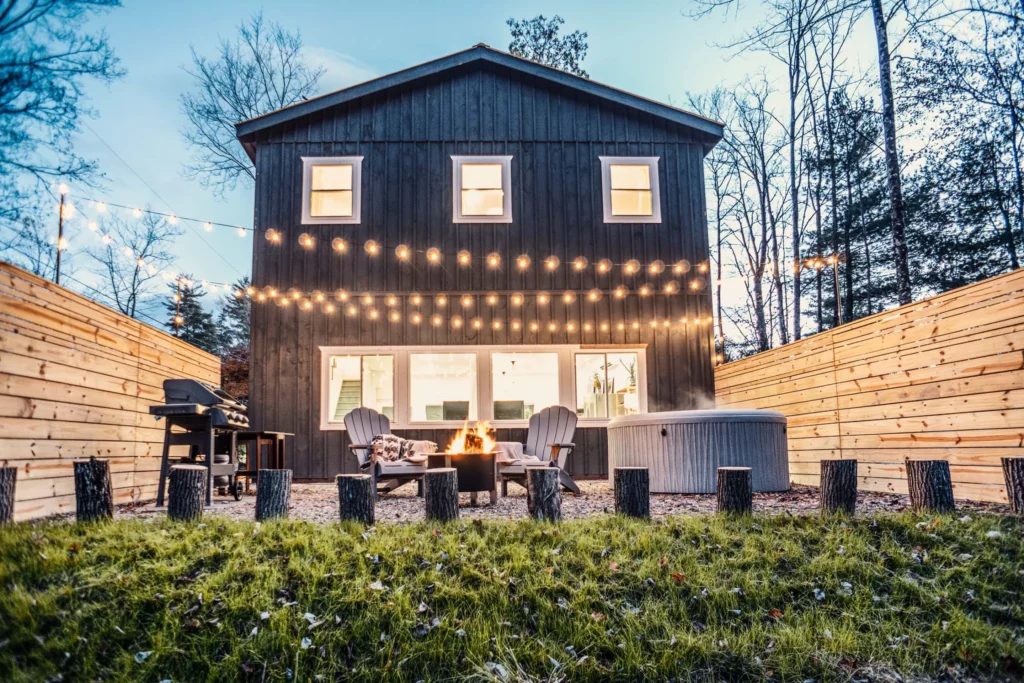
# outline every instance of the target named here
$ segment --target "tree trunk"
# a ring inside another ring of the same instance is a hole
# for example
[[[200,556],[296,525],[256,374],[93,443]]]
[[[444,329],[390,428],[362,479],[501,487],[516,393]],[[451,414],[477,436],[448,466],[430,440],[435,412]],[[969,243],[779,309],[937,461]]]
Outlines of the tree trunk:
[[[736,467],[720,467],[717,471],[717,508],[719,513],[738,514],[749,514],[752,510],[752,468]]]
[[[427,521],[449,522],[459,520],[457,469],[453,468],[437,468],[428,470],[424,475],[424,495]]]
[[[857,461],[853,459],[837,459],[835,460],[821,460],[820,465],[820,510],[822,514],[840,513],[850,515],[855,514],[857,499]]]
[[[373,487],[373,476],[364,474],[353,474],[349,475],[337,475],[336,482],[338,488],[340,520],[354,520],[369,526],[375,524],[375,499]]]
[[[896,127],[886,20],[881,0],[870,0],[876,36],[885,156],[888,188],[890,196],[890,214],[898,299],[901,306],[912,302],[912,293],[910,279],[908,251],[905,234],[905,222],[898,151],[896,141]]]
[[[204,499],[206,490],[207,467],[203,465],[176,465],[171,468],[169,477],[168,500],[167,514],[169,519],[179,521],[199,520],[202,516]]]
[[[1011,511],[1015,515],[1024,516],[1024,457],[1005,457],[1001,459],[1007,494]]]
[[[14,517],[15,495],[17,476],[17,468],[13,467],[2,467],[0,470],[0,524],[4,524],[12,522]]]
[[[76,504],[76,521],[85,522],[112,518],[114,509],[109,467],[109,462],[92,457],[87,461],[77,461],[73,462],[75,484]]]
[[[292,471],[287,469],[259,469],[255,513],[256,522],[276,518],[289,518],[290,495],[292,480]]]
[[[561,492],[558,469],[553,467],[526,467],[527,499],[528,510],[531,517],[539,521],[546,521],[557,522],[561,520]]]
[[[948,462],[941,460],[910,460],[905,460],[909,492],[912,508],[916,511],[921,511],[939,513],[949,513],[955,510],[950,471]]]
[[[649,473],[648,468],[642,467],[615,467],[614,472],[614,489],[615,511],[619,514],[637,518],[648,519],[650,514]]]

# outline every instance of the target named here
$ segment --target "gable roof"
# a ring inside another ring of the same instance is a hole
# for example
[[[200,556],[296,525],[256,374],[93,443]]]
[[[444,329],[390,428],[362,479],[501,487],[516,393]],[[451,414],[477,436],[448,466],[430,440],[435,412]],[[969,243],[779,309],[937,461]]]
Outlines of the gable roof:
[[[241,139],[292,120],[423,78],[464,65],[479,61],[498,65],[534,76],[542,80],[620,104],[701,132],[717,140],[723,137],[723,124],[699,115],[500,51],[481,43],[468,49],[308,100],[235,124],[237,137]],[[252,156],[251,144],[244,144],[248,153]]]

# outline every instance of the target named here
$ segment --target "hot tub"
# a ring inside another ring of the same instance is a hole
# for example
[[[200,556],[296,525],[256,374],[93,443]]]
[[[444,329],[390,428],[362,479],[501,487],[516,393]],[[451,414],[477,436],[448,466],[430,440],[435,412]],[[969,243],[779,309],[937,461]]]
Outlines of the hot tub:
[[[648,467],[651,493],[715,493],[718,467],[751,467],[754,492],[780,491],[789,489],[786,419],[780,412],[765,410],[696,410],[653,413],[612,418],[608,425],[609,477],[610,482],[616,466]]]

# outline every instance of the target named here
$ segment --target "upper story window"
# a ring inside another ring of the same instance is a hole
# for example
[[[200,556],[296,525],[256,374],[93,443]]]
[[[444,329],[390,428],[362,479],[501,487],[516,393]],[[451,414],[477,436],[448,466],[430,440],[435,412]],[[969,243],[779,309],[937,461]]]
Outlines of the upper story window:
[[[352,224],[360,222],[361,204],[361,165],[363,157],[359,156],[347,157],[302,157],[303,164],[302,205],[302,224]]]
[[[453,223],[511,223],[511,156],[452,156],[453,166]]]
[[[609,157],[601,156],[604,223],[661,223],[661,214],[658,169],[658,157]]]

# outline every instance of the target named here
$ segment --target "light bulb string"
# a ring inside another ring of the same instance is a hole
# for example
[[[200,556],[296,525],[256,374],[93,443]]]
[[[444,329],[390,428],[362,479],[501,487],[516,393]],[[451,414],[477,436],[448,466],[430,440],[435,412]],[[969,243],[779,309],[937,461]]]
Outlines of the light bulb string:
[[[215,221],[183,216],[171,213],[160,212],[150,209],[142,208],[138,206],[133,207],[104,200],[100,200],[85,196],[77,195],[69,195],[73,199],[92,203],[95,208],[101,205],[105,207],[112,207],[133,212],[139,212],[162,217],[167,219],[180,220],[207,226],[229,228],[238,231],[254,232],[253,228]]]

